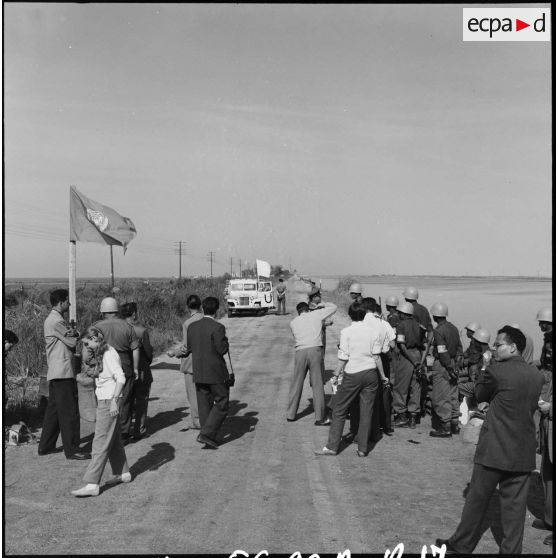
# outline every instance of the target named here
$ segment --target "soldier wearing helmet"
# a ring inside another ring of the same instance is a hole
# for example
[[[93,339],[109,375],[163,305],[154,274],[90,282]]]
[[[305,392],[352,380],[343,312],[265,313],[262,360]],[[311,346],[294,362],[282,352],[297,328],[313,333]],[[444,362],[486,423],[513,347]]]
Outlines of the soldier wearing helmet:
[[[393,409],[395,414],[394,427],[416,427],[418,415],[420,411],[420,386],[417,376],[417,372],[420,368],[421,358],[422,338],[421,329],[418,323],[413,317],[414,310],[411,302],[402,302],[397,306],[400,322],[396,328],[396,343],[399,350],[396,356],[393,377]]]
[[[430,433],[431,437],[448,438],[455,434],[459,433],[459,406],[457,382],[458,378],[457,370],[460,366],[463,358],[463,351],[458,329],[452,323],[447,320],[448,308],[445,303],[439,302],[432,306],[431,313],[437,325],[433,333],[433,354],[434,358],[432,380],[432,405],[433,411],[432,420],[434,429]]]
[[[480,323],[476,321],[470,321],[465,327],[465,333],[467,338],[471,340],[470,344],[464,353],[462,371],[463,369],[463,374],[467,379],[463,381],[468,381],[469,377],[468,371],[469,361],[473,361],[477,362],[480,358],[482,353],[476,355],[475,350],[476,344],[472,340],[474,334],[478,329],[482,327]],[[461,375],[460,378],[461,381]]]
[[[427,308],[418,302],[419,295],[417,287],[407,287],[402,294],[407,302],[409,302],[413,305],[414,313],[414,317],[424,330],[427,341],[431,340],[433,328],[432,321],[428,312]]]
[[[553,370],[553,364],[554,341],[553,332],[553,312],[551,308],[542,308],[537,314],[536,318],[543,333],[543,347],[540,360],[540,366],[542,370]]]
[[[478,404],[474,395],[474,387],[476,379],[483,365],[483,354],[490,351],[489,342],[490,344],[490,334],[488,330],[479,326],[475,330],[472,336],[471,343],[468,349],[469,357],[465,369],[467,373],[467,377],[462,381],[459,382],[458,387],[460,396],[466,398],[467,406],[470,412],[476,412],[480,414],[477,408]]]
[[[133,391],[135,379],[139,377],[139,362],[140,358],[139,341],[133,327],[119,316],[119,307],[117,301],[111,297],[106,297],[101,301],[100,310],[104,318],[94,324],[102,333],[106,342],[116,350],[120,358],[126,381],[121,393],[122,401],[120,411],[121,432],[124,443],[128,442],[131,436],[131,406],[133,399]]]
[[[426,307],[418,303],[419,293],[416,287],[411,286],[406,288],[402,293],[406,301],[413,305],[414,313],[414,317],[420,325],[422,333],[422,357],[419,369],[423,370],[428,352],[425,347],[432,342],[433,328],[432,321]],[[428,397],[428,381],[425,375],[421,374],[419,378],[420,384],[420,415],[425,417]]]
[[[362,302],[363,297],[362,296],[362,285],[357,282],[353,282],[349,288],[349,293],[352,300],[352,302]]]
[[[399,305],[399,301],[397,297],[393,295],[387,297],[386,302],[386,307],[388,314],[386,318],[389,323],[395,330],[400,320],[397,310],[397,306]]]

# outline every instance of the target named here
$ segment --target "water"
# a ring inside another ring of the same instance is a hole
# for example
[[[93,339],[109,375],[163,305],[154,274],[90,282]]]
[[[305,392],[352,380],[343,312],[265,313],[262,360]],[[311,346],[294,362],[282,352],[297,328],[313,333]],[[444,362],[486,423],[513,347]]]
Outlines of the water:
[[[534,358],[538,360],[542,346],[542,335],[535,316],[541,307],[552,307],[552,285],[551,280],[450,278],[417,278],[411,282],[406,278],[394,278],[393,282],[382,282],[382,277],[378,281],[362,282],[364,296],[381,297],[383,309],[385,310],[385,299],[392,294],[403,300],[402,292],[406,286],[416,286],[419,290],[419,302],[429,309],[436,302],[445,302],[449,308],[449,320],[461,331],[464,348],[468,346],[463,327],[471,321],[479,321],[491,334],[491,343],[495,339],[497,330],[506,324],[517,323],[524,333],[532,337],[535,349]]]

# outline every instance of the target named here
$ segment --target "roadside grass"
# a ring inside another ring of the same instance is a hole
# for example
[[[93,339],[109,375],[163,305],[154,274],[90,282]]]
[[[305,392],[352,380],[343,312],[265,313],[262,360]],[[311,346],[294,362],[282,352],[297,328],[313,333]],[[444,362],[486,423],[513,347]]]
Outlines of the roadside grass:
[[[133,301],[137,303],[140,322],[148,328],[155,356],[181,340],[182,324],[187,314],[186,300],[190,294],[197,294],[202,299],[208,296],[216,296],[221,302],[218,317],[222,317],[227,312],[223,297],[226,281],[226,276],[212,278],[201,278],[150,282],[138,279],[124,279],[116,281],[114,290],[108,284],[83,284],[76,288],[78,331],[83,332],[90,325],[102,318],[99,309],[101,299],[107,296],[114,296],[120,304]],[[4,421],[8,424],[22,420],[31,420],[36,414],[39,401],[39,378],[46,375],[46,359],[43,329],[43,324],[50,311],[49,292],[55,288],[67,288],[67,284],[46,287],[36,284],[29,287],[4,291],[4,327],[15,332],[20,340],[4,360]]]

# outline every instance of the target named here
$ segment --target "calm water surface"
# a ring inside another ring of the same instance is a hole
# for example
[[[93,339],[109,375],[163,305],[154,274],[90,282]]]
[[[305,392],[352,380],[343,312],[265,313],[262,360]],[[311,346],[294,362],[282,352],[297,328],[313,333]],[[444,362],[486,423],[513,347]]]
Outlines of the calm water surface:
[[[464,326],[471,321],[478,321],[491,332],[491,342],[495,339],[497,330],[505,324],[516,323],[520,325],[522,330],[533,338],[535,350],[535,358],[539,358],[542,345],[542,334],[535,319],[539,308],[552,306],[552,281],[533,281],[517,279],[432,279],[421,278],[412,284],[399,281],[387,283],[383,282],[363,283],[364,296],[381,297],[384,310],[387,296],[394,295],[403,300],[402,292],[406,286],[413,285],[419,289],[419,302],[429,309],[436,302],[445,302],[449,308],[449,320],[461,330],[465,347],[469,344],[463,333]]]

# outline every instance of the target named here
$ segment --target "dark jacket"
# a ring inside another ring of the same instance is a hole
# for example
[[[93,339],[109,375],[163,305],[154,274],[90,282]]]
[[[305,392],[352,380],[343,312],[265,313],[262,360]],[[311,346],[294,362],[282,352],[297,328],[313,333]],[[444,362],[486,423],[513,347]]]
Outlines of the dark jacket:
[[[480,372],[475,385],[475,396],[479,402],[490,402],[490,406],[481,430],[474,460],[478,464],[506,471],[519,472],[530,472],[536,467],[536,444],[535,425],[533,415],[538,406],[539,397],[544,380],[543,375],[535,368],[527,364],[520,356],[492,364],[484,371]]]
[[[229,376],[224,356],[229,350],[229,346],[225,328],[222,324],[210,317],[204,316],[204,318],[190,324],[188,328],[187,343],[187,352],[192,354],[192,361],[194,382],[212,384],[223,383],[228,380]]]

